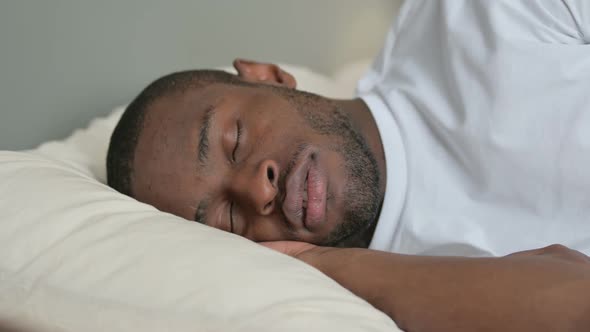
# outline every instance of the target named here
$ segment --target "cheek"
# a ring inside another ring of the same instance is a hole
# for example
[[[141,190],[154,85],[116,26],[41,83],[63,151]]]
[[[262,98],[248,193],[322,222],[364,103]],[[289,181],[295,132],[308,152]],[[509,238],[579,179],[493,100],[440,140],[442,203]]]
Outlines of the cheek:
[[[244,236],[249,239],[256,242],[273,241],[288,240],[292,239],[279,225],[283,224],[278,218],[271,220],[272,217],[264,217],[266,218],[254,219],[250,219],[250,223],[248,224],[247,229]]]
[[[305,143],[315,145],[318,139],[308,128],[298,121],[285,122],[277,121],[271,121],[262,124],[257,128],[258,136],[254,143],[255,149],[262,149],[266,150],[265,152],[274,154],[278,152],[282,154],[286,152],[292,151],[300,144]]]
[[[349,181],[347,170],[345,166],[346,162],[341,154],[331,149],[325,149],[320,152],[319,162],[320,166],[325,170],[328,178],[328,208],[329,214],[333,214],[329,220],[338,221],[333,218],[342,219],[341,213],[345,208],[344,203],[347,198],[346,186]]]

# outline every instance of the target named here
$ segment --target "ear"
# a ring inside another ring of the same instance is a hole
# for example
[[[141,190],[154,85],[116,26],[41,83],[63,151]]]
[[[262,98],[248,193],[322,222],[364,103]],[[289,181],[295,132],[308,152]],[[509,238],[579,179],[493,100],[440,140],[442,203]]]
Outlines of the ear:
[[[293,76],[276,65],[268,63],[263,63],[242,59],[234,59],[233,65],[238,72],[238,76],[247,81],[281,86],[296,89],[296,81]]]

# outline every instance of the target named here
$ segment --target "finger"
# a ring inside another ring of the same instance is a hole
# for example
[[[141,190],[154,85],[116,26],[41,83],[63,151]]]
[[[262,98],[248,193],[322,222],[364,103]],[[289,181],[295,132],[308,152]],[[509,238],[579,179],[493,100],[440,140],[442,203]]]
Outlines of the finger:
[[[517,252],[506,255],[506,257],[523,257],[534,256],[539,255],[543,253],[544,248],[539,248],[541,249],[534,249],[522,251]]]
[[[291,256],[296,256],[303,252],[304,252],[315,247],[314,245],[307,243],[303,242],[291,241],[274,241],[270,242],[264,242],[258,243],[271,249],[278,251]]]
[[[273,241],[271,242],[260,242],[259,244],[270,249],[282,252],[285,250],[285,243],[284,245],[283,241]]]

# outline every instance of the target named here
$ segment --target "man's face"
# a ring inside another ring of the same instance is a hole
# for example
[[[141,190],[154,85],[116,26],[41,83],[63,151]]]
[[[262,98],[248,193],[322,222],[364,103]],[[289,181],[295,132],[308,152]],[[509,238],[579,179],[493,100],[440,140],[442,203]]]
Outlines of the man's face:
[[[376,218],[381,200],[376,162],[363,139],[335,104],[326,99],[286,88],[240,85],[212,84],[199,89],[192,89],[160,98],[150,106],[136,149],[132,181],[134,197],[162,210],[258,241],[295,240],[327,245],[333,245],[362,233]]]

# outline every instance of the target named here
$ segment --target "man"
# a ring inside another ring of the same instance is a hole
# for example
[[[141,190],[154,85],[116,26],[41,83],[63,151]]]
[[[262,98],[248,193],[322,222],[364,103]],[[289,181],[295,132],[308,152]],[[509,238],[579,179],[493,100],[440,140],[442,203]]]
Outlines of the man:
[[[121,192],[168,212],[252,239],[311,264],[391,316],[407,331],[589,331],[590,327],[590,259],[581,252],[590,253],[590,51],[590,3],[582,1],[413,1],[405,3],[374,66],[359,84],[359,99],[333,100],[295,90],[296,79],[275,65],[236,60],[237,76],[215,71],[191,71],[172,74],[153,82],[129,106],[113,134],[108,159],[109,184]],[[507,256],[499,258],[424,257],[399,254],[474,256]],[[391,252],[335,247],[368,247]],[[553,242],[567,245],[546,247]]]

